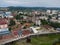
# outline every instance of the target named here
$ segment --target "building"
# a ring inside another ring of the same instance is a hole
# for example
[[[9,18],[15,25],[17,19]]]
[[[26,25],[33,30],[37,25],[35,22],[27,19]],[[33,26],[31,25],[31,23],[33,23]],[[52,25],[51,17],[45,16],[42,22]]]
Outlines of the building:
[[[36,25],[40,25],[39,26],[41,25],[41,21],[40,20],[36,20]]]
[[[47,10],[46,13],[47,14],[51,14],[51,10]]]
[[[8,24],[6,19],[2,19],[1,17],[0,22],[0,35],[6,34],[9,33]]]
[[[60,31],[60,28],[56,28],[57,31]]]
[[[8,11],[9,8],[4,7],[0,7],[0,10],[3,11]]]
[[[5,12],[5,17],[8,18],[13,18],[13,16],[11,12]]]
[[[58,14],[58,20],[60,20],[60,14]]]
[[[58,10],[52,10],[52,14],[57,14],[58,12]]]
[[[30,28],[33,32],[34,33],[38,33],[38,30],[37,32],[36,27],[30,27]]]
[[[0,11],[0,18],[4,18],[4,12],[2,11]]]
[[[55,19],[50,19],[51,22],[57,22],[59,20]]]
[[[2,13],[0,13],[0,18],[4,18],[4,17]]]
[[[40,19],[43,19],[47,20],[49,18],[45,16],[40,16]]]
[[[42,27],[45,29],[43,30],[54,31],[54,28],[52,26],[48,25],[43,25]]]

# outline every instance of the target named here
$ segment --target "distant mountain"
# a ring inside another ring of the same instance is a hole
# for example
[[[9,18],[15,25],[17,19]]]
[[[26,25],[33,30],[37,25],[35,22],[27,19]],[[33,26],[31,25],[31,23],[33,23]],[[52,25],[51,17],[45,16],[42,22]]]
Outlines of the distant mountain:
[[[45,10],[48,8],[42,7],[9,7],[8,6],[9,10],[42,10],[40,9]]]
[[[9,6],[9,7],[7,7],[7,8],[9,8],[9,10],[13,11],[12,10],[31,11],[31,10],[47,10],[47,9],[50,9],[50,10],[60,10],[60,8],[57,8],[57,7],[22,7],[22,6],[20,7],[20,6],[17,6],[17,7],[16,6]],[[5,8],[6,8],[6,7]]]

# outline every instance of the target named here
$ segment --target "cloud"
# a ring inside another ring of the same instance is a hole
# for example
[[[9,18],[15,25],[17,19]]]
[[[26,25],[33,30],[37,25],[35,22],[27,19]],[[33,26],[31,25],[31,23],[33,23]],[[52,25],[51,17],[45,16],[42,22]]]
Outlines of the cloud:
[[[33,6],[37,7],[35,6],[39,7],[43,6],[44,7],[60,7],[60,0],[0,0],[0,6],[26,6],[30,7],[32,6],[35,7]]]
[[[19,4],[21,2],[17,1],[9,0],[10,1],[5,1],[6,3],[15,4]]]

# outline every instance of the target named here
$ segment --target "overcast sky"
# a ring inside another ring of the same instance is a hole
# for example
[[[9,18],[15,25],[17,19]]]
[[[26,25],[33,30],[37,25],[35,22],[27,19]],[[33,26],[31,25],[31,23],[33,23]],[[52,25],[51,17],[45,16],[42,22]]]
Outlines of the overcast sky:
[[[60,7],[60,0],[0,0],[0,7],[1,7],[5,6],[3,7],[10,6],[19,6],[32,7]]]

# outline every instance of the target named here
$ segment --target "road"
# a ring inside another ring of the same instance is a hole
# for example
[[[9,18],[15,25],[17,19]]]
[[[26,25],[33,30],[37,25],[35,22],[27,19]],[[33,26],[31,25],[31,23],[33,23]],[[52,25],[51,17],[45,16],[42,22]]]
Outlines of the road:
[[[41,33],[31,34],[24,36],[20,36],[10,39],[5,40],[0,42],[0,45],[1,45],[14,41],[21,39],[23,39],[30,36],[39,35],[50,34],[56,33],[60,33],[60,32],[39,32]]]

